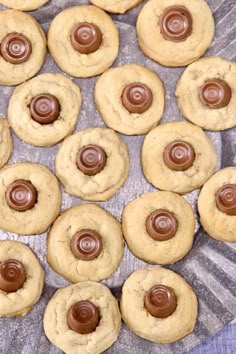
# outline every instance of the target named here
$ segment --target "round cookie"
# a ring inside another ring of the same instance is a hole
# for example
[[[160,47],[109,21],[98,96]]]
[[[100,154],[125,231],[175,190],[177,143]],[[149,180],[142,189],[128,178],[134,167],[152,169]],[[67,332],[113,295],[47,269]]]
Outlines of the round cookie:
[[[8,114],[8,119],[11,126],[19,137],[28,143],[38,146],[51,146],[57,143],[67,136],[71,134],[75,126],[80,110],[82,100],[80,92],[80,88],[69,79],[62,75],[58,74],[42,74],[24,83],[15,89],[9,103]]]
[[[0,168],[4,166],[6,164],[10,157],[13,149],[13,143],[12,138],[10,132],[9,125],[7,119],[1,118],[0,118]]]
[[[44,62],[46,51],[46,40],[44,32],[38,22],[31,16],[20,11],[12,10],[8,10],[6,11],[0,11],[0,47],[1,51],[0,60],[0,85],[17,85],[29,79],[39,71]]]
[[[49,0],[9,0],[0,0],[0,4],[4,5],[10,8],[23,11],[29,11],[34,10],[40,7],[49,1]]]
[[[141,269],[134,272],[126,281],[123,286],[120,306],[123,320],[132,332],[139,336],[152,342],[161,344],[172,343],[184,337],[193,331],[196,322],[198,310],[198,305],[196,295],[191,287],[181,276],[170,270],[162,268],[151,268],[147,269]]]
[[[99,281],[107,278],[115,272],[123,258],[124,246],[123,238],[120,223],[109,213],[100,207],[94,204],[82,204],[69,209],[59,216],[53,225],[48,235],[47,242],[47,259],[50,266],[58,273],[68,280],[75,283],[88,280]]]
[[[200,216],[200,222],[207,233],[212,237],[217,240],[228,242],[236,242],[236,167],[227,167],[214,174],[204,185],[200,193],[198,201],[198,208]]]
[[[207,179],[213,174],[217,161],[217,157],[215,149],[213,145],[205,133],[198,127],[186,122],[171,122],[159,126],[153,129],[145,138],[142,149],[142,164],[144,174],[149,182],[153,184],[156,188],[171,191],[182,194],[187,193],[202,186]]]
[[[236,102],[236,63],[234,62],[228,61],[220,57],[209,57],[200,59],[188,67],[178,81],[175,94],[178,100],[178,104],[183,116],[193,123],[205,129],[209,130],[218,131],[227,129],[236,126],[236,118],[235,114]]]
[[[116,133],[109,129],[99,128],[91,128],[79,132],[65,139],[58,152],[56,158],[56,174],[65,188],[66,192],[85,200],[96,201],[104,201],[110,199],[125,182],[129,173],[129,160],[128,149],[125,143],[119,137]]]
[[[98,80],[95,87],[95,100],[97,108],[100,112],[103,119],[108,126],[113,129],[127,135],[145,134],[158,124],[163,114],[165,102],[165,93],[163,84],[158,75],[149,69],[139,65],[131,64],[109,69]]]
[[[46,335],[51,342],[67,354],[98,354],[103,352],[111,346],[117,340],[121,326],[121,317],[117,301],[113,296],[107,287],[99,283],[89,281],[76,284],[57,290],[47,305],[44,316],[44,330]],[[83,316],[79,315],[82,311]]]
[[[37,303],[42,293],[44,282],[44,272],[37,258],[29,247],[17,241],[9,241],[0,241],[0,317],[8,317],[25,316],[32,309],[33,305]]]
[[[48,36],[48,46],[51,54],[57,64],[62,70],[75,77],[91,77],[100,74],[110,67],[118,55],[119,47],[119,34],[117,29],[111,18],[103,10],[91,5],[76,6],[65,9],[54,18],[49,29]]]
[[[117,13],[122,14],[140,4],[142,0],[124,0],[120,1],[114,0],[90,0],[90,2],[99,7],[103,9],[108,12],[113,13]]]
[[[176,262],[185,256],[191,249],[194,237],[195,223],[194,214],[192,208],[185,199],[174,193],[170,192],[160,191],[145,194],[138,198],[130,202],[125,206],[122,217],[122,227],[125,239],[131,252],[137,257],[149,263],[158,264],[168,264]]]
[[[137,21],[137,34],[140,47],[145,54],[162,65],[171,67],[186,66],[202,56],[211,43],[214,35],[214,20],[210,8],[205,0],[192,1],[186,0],[150,0],[142,8]]]
[[[59,184],[56,178],[47,167],[39,164],[27,163],[23,162],[6,166],[0,170],[0,212],[1,216],[0,223],[0,229],[19,234],[29,235],[42,233],[49,227],[59,214],[61,203],[61,194]]]

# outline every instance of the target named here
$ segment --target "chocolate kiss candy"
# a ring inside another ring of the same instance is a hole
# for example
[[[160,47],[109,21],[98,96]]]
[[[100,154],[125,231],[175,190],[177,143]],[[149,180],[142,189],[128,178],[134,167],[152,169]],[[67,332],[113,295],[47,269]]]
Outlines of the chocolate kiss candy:
[[[30,56],[32,52],[32,47],[31,43],[28,38],[26,38],[23,34],[15,33],[11,33],[4,37],[1,43],[1,49],[0,47],[2,57],[8,62],[14,64],[20,64],[26,62]]]
[[[167,210],[158,209],[149,215],[146,222],[146,228],[148,233],[154,240],[161,241],[165,241],[171,239],[176,233],[178,225],[177,221],[175,217],[172,213]]]
[[[99,172],[103,170],[106,164],[107,158],[105,151],[100,147],[95,145],[87,145],[83,147],[82,147],[79,152],[77,156],[77,167],[85,174],[91,176],[98,174]]]
[[[88,334],[94,331],[98,325],[100,320],[100,317],[98,309],[94,304],[87,300],[85,301],[80,301],[76,303],[69,309],[67,317],[68,324],[71,329],[76,332],[82,334]]]
[[[5,198],[6,196],[6,200],[9,207],[17,211],[21,212],[29,210],[33,208],[37,201],[37,191],[30,181],[20,180],[18,180],[14,182],[7,188]]]
[[[124,107],[131,113],[136,113],[141,114],[148,110],[152,104],[153,100],[153,97],[152,92],[149,87],[148,88],[145,84],[137,83],[132,83],[127,86],[124,90],[122,96],[122,102]]]
[[[100,236],[97,232],[87,229],[85,229],[78,232],[72,237],[70,245],[72,252],[76,258],[87,261],[92,260],[98,257],[101,252],[102,248],[102,240]]]
[[[48,124],[52,123],[58,118],[60,111],[60,106],[59,102],[56,97],[50,94],[39,94],[33,98],[30,104],[30,113],[32,118],[36,121],[41,124]]]
[[[228,215],[236,215],[236,185],[232,184],[227,184],[218,189],[215,196],[216,200],[216,204],[219,210]]]
[[[175,294],[171,288],[164,285],[154,285],[146,294],[145,299],[144,304],[145,302],[145,307],[150,314],[155,317],[160,318],[165,318],[169,316],[176,310],[177,304],[177,299]]]
[[[192,18],[191,14],[186,7],[182,6],[172,6],[166,8],[160,17],[159,21],[160,31],[162,35],[165,39],[169,41],[178,42],[186,40],[190,36],[192,32]]]
[[[172,170],[177,171],[184,171],[191,167],[192,166],[195,159],[195,152],[192,146],[188,143],[185,141],[177,140],[168,144],[164,151],[163,158],[166,165],[166,166]]]
[[[231,99],[232,93],[230,86],[223,80],[219,79],[210,79],[212,80],[207,80],[204,84],[200,89],[199,94],[200,101],[205,105],[213,109],[222,108],[228,105]]]
[[[82,54],[89,54],[94,52],[98,50],[101,45],[102,41],[102,34],[100,30],[95,24],[89,23],[83,22],[85,23],[80,23],[73,28],[71,35],[71,42],[74,49]]]
[[[10,292],[14,292],[22,288],[26,278],[26,274],[25,269],[22,263],[19,261],[12,259],[8,260],[0,263],[0,289],[8,293]]]

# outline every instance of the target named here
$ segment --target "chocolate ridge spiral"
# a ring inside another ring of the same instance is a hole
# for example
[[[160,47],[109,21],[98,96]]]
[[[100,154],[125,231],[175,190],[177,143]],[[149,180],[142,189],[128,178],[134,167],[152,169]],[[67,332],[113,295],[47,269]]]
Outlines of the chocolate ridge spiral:
[[[30,56],[32,52],[32,45],[30,41],[27,37],[22,34],[18,33],[11,33],[6,36],[2,40],[0,49],[2,57],[8,62],[14,64],[20,64],[26,62]]]
[[[8,293],[10,292],[14,292],[22,288],[24,283],[26,279],[26,273],[25,269],[23,265],[20,261],[14,259],[10,259],[8,260],[0,263],[0,289]]]
[[[175,217],[172,213],[167,210],[163,209],[158,209],[149,215],[146,221],[146,228],[148,233],[150,237],[157,241],[165,241],[171,239],[176,233],[178,227],[178,223]]]
[[[67,316],[68,326],[74,331],[81,334],[88,334],[94,331],[98,325],[100,320],[99,310],[98,309],[93,303],[87,300],[83,300],[76,303],[69,309]]]
[[[214,79],[210,79],[208,80],[200,87],[199,94],[200,101],[205,105],[212,109],[216,109],[226,107],[229,103],[231,99],[232,95],[232,91],[230,87],[226,82],[226,81],[216,78]]]
[[[5,198],[6,196],[6,201],[9,207],[17,211],[22,212],[29,210],[33,208],[37,201],[37,195],[38,195],[37,191],[33,185],[30,181],[22,180],[16,180],[16,181],[9,185],[6,191]]]
[[[89,261],[94,259],[98,257],[101,252],[102,248],[102,240],[99,234],[96,232],[92,230],[88,229],[84,229],[78,232],[72,237],[70,245],[72,252],[76,258],[80,259],[81,260]]]
[[[152,92],[148,86],[144,84],[140,83],[130,83],[124,90],[122,96],[122,103],[125,108],[131,113],[136,113],[141,114],[148,110],[151,106],[153,101],[153,96]]]
[[[228,215],[236,215],[236,185],[234,184],[227,184],[218,189],[215,196],[217,208],[224,213]]]
[[[92,176],[97,174],[103,170],[106,164],[107,158],[107,156],[105,152],[102,147],[95,145],[86,145],[80,149],[78,153],[76,163],[77,161],[77,166],[83,173],[87,175]]]
[[[163,285],[155,285],[146,293],[144,302],[146,310],[153,316],[159,318],[165,318],[173,314],[176,309],[177,305],[177,298],[174,292],[170,287]]]
[[[167,167],[174,171],[184,171],[191,167],[192,166],[195,159],[195,152],[191,144],[185,141],[180,140],[177,140],[173,141],[167,145],[164,151],[163,158],[165,163]]]
[[[71,42],[74,49],[82,54],[89,54],[93,53],[98,50],[101,45],[102,41],[102,34],[100,29],[96,25],[91,23],[83,22],[84,23],[80,23],[73,28],[71,35]]]
[[[58,100],[54,95],[46,93],[44,93],[36,96],[31,100],[29,108],[32,119],[36,121],[41,124],[50,124],[54,122],[59,117],[60,109],[60,104]]]

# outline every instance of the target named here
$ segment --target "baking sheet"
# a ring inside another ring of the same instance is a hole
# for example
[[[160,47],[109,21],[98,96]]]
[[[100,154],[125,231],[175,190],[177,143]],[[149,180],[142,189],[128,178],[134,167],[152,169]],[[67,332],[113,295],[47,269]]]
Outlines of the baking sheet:
[[[191,283],[199,298],[199,318],[193,333],[177,343],[170,345],[157,345],[141,339],[133,334],[123,325],[119,339],[106,353],[112,354],[145,353],[183,353],[205,340],[236,317],[236,275],[235,271],[236,253],[236,245],[217,242],[206,236],[198,224],[193,250],[181,261],[170,267],[181,274]],[[46,238],[46,233],[33,237],[19,236],[5,232],[0,232],[0,239],[17,239],[29,245],[38,256],[43,265],[46,272],[46,280],[43,294],[41,300],[26,317],[13,319],[0,319],[0,331],[1,335],[0,348],[0,354],[30,354],[61,353],[61,351],[50,344],[44,335],[42,325],[43,312],[49,299],[56,289],[69,284],[64,279],[52,271],[45,260]],[[180,68],[175,69],[162,67],[145,57],[138,48],[134,26],[140,6],[123,15],[112,16],[116,22],[120,32],[121,42],[120,54],[114,66],[132,63],[136,63],[147,66],[156,72],[165,83],[166,91],[166,107],[164,117],[160,123],[182,119],[178,110],[174,94],[176,81],[184,69]],[[110,201],[103,203],[98,203],[119,219],[125,204],[143,193],[155,190],[145,179],[141,171],[140,158],[140,153],[143,137],[133,137],[121,136],[129,147],[131,162],[131,172],[129,178],[123,187]],[[221,55],[230,60],[236,60],[236,28],[235,24],[236,12],[235,0],[210,0],[209,4],[212,8],[216,22],[216,35],[213,43],[206,55]],[[28,161],[42,163],[54,171],[54,159],[60,145],[50,148],[39,148],[31,146],[18,139],[13,132],[14,144],[14,151],[10,163]],[[97,78],[74,80],[82,89],[83,103],[82,110],[75,131],[92,127],[101,127],[105,126],[94,106],[93,91]],[[216,147],[219,161],[217,169],[231,165],[235,165],[236,147],[234,142],[236,129],[232,129],[222,133],[207,133]],[[135,258],[126,248],[124,258],[117,272],[109,279],[105,281],[119,300],[122,285],[125,280],[134,269],[150,266]],[[39,20],[46,32],[51,18],[64,8],[72,5],[89,3],[85,0],[52,0],[42,8],[31,13]],[[0,87],[0,114],[6,116],[8,101],[13,88]],[[73,205],[84,203],[80,200],[66,194],[62,189],[63,197],[62,210],[66,209]],[[61,72],[48,54],[41,72]],[[196,210],[197,190],[185,196]]]

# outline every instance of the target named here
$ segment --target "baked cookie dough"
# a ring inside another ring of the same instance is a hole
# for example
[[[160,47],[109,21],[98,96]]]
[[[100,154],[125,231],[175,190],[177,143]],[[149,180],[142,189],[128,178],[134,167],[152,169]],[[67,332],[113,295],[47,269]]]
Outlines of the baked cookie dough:
[[[65,139],[58,152],[56,158],[56,174],[65,188],[66,192],[85,200],[96,201],[104,201],[110,199],[125,182],[129,173],[129,162],[128,147],[119,137],[115,132],[110,129],[98,128],[91,128],[79,132]]]
[[[40,7],[49,1],[50,0],[0,0],[0,4],[4,5],[10,8],[23,11],[29,11],[34,10]]]
[[[71,134],[75,126],[80,110],[82,99],[81,100],[80,88],[69,79],[62,75],[58,74],[54,74],[46,73],[38,76],[24,83],[15,89],[9,103],[8,114],[8,119],[11,126],[19,137],[28,143],[38,146],[51,146],[57,143],[67,136]]]
[[[177,67],[180,66],[186,66],[202,56],[211,43],[214,35],[214,20],[210,8],[205,0],[192,1],[188,0],[150,0],[142,8],[137,21],[137,34],[140,47],[145,54],[157,62],[165,66]]]
[[[0,11],[0,85],[17,85],[29,79],[39,71],[44,62],[46,51],[46,40],[44,32],[38,22],[31,16],[20,11],[12,10],[5,11]]]
[[[112,215],[100,207],[94,204],[82,204],[69,209],[57,218],[48,235],[47,242],[47,259],[50,266],[58,273],[68,280],[75,283],[87,280],[99,281],[107,278],[115,272],[119,265],[123,257],[124,247],[123,237],[120,224]]]
[[[12,138],[10,132],[9,125],[7,119],[1,118],[0,116],[0,168],[4,166],[6,164],[10,157],[13,149],[13,143]]]
[[[108,126],[113,129],[127,135],[145,134],[158,124],[163,114],[165,102],[165,92],[163,84],[158,75],[149,69],[139,65],[133,64],[109,69],[103,74],[96,83],[95,90],[95,100],[97,108],[100,112],[103,119]]]
[[[192,288],[181,276],[170,270],[162,268],[151,268],[147,269],[141,269],[134,272],[126,281],[123,287],[120,307],[123,319],[132,332],[139,336],[152,342],[161,344],[172,343],[184,337],[193,331],[196,322],[198,310],[198,305],[196,296]]]
[[[111,346],[117,340],[121,326],[121,317],[117,301],[106,286],[94,282],[88,281],[76,284],[57,290],[47,305],[44,317],[44,326],[45,334],[52,343],[67,354],[98,354],[103,352]]]
[[[200,216],[200,222],[207,233],[212,237],[217,240],[228,242],[236,242],[236,167],[227,167],[214,174],[204,185],[200,193],[198,201],[198,208]]]
[[[191,249],[194,237],[195,223],[195,218],[192,208],[184,198],[174,193],[170,192],[160,191],[145,194],[138,198],[130,202],[125,206],[122,217],[122,226],[125,239],[131,252],[137,257],[149,263],[158,264],[168,264],[176,262],[185,256]]]
[[[155,128],[146,136],[142,149],[142,164],[144,174],[149,182],[153,184],[156,188],[183,194],[187,193],[202,186],[209,177],[213,174],[217,161],[217,157],[215,149],[213,145],[205,133],[198,127],[186,122],[171,122],[159,126]]]
[[[113,13],[117,13],[122,14],[140,4],[142,0],[123,0],[119,1],[115,0],[90,0],[90,2],[99,7],[103,9],[108,12]]]
[[[40,164],[26,163],[22,162],[6,166],[0,170],[0,228],[9,232],[27,235],[40,234],[48,228],[56,218],[60,212],[61,200],[61,193],[58,181],[48,168]]]
[[[29,247],[17,241],[0,241],[0,317],[10,317],[25,316],[32,309],[33,305],[37,303],[41,295],[44,283],[44,272],[37,258]]]
[[[227,129],[236,126],[236,117],[235,113],[236,105],[236,63],[234,62],[228,61],[220,57],[206,57],[198,60],[187,68],[177,83],[176,92],[179,107],[184,117],[195,124],[205,129],[209,130],[218,131]]]
[[[53,20],[49,29],[48,36],[48,47],[53,58],[59,67],[64,71],[73,76],[86,78],[100,74],[110,67],[117,57],[119,49],[119,33],[112,19],[103,10],[91,5],[82,5],[68,8],[59,13]]]

